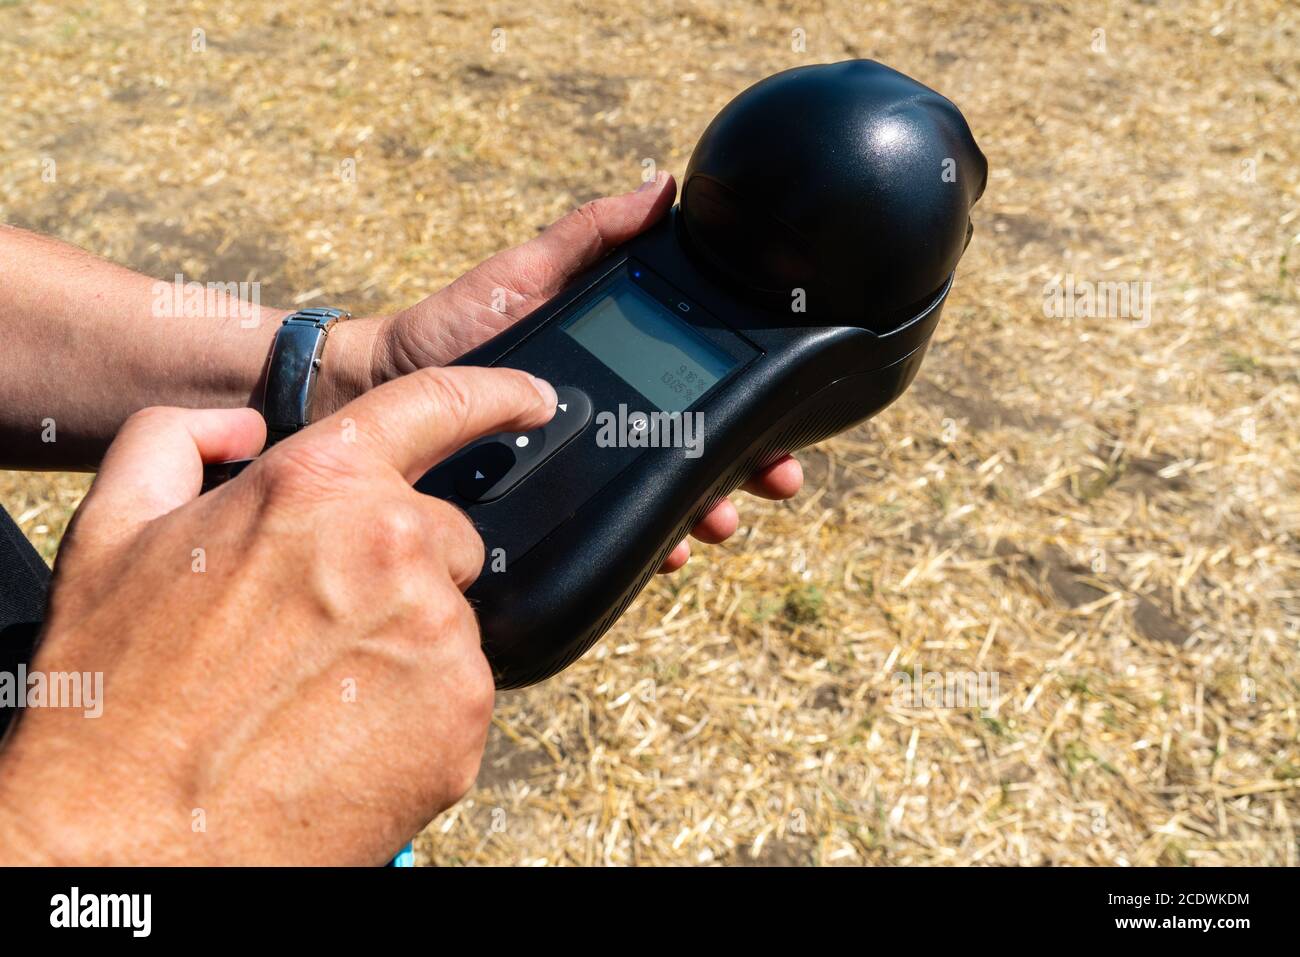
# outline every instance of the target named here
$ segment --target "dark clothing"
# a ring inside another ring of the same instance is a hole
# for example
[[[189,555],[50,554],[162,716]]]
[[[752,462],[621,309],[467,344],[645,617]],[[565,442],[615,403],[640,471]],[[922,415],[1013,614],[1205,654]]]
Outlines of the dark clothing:
[[[45,611],[51,575],[50,569],[6,512],[0,507],[0,671],[16,674],[19,664],[30,664]],[[16,709],[0,707],[0,736],[16,713]]]

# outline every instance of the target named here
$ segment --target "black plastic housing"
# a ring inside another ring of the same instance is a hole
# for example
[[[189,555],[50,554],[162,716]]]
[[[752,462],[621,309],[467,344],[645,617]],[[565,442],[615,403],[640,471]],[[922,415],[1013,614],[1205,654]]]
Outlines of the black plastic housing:
[[[611,448],[598,446],[590,427],[499,500],[476,503],[462,500],[455,490],[456,458],[425,475],[416,488],[461,504],[482,533],[489,560],[468,595],[478,610],[485,649],[500,688],[525,686],[554,674],[583,654],[627,608],[673,547],[702,516],[757,469],[869,418],[902,394],[916,374],[970,234],[969,209],[985,187],[986,164],[960,114],[950,102],[903,75],[868,60],[790,70],[761,82],[732,101],[706,130],[685,174],[682,203],[653,228],[615,251],[534,313],[458,360],[457,364],[523,368],[560,386],[581,388],[599,411],[626,404],[653,412],[654,404],[567,339],[557,326],[617,273],[644,268],[680,295],[696,331],[745,357],[742,365],[689,408],[704,415],[704,454],[693,458],[680,448]]]

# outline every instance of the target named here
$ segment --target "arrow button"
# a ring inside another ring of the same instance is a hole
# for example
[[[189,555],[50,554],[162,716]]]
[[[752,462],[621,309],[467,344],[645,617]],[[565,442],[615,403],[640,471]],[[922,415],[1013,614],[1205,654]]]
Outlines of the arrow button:
[[[494,441],[474,447],[456,461],[457,473],[455,480],[455,489],[458,495],[470,503],[479,501],[511,471],[517,461],[513,447],[501,441]]]

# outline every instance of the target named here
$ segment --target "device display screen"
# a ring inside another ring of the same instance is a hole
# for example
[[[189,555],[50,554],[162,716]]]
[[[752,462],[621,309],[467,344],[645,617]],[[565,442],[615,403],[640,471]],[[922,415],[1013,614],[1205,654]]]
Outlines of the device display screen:
[[[739,363],[626,278],[620,278],[605,293],[564,324],[564,331],[628,384],[656,404],[662,412],[684,411]]]

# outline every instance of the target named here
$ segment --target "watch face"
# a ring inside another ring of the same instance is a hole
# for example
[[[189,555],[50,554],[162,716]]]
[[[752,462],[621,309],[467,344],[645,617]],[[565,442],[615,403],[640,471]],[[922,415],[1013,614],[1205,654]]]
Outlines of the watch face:
[[[267,367],[262,408],[269,432],[276,440],[303,428],[309,421],[310,401],[316,378],[316,372],[328,329],[332,324],[348,314],[339,310],[323,309],[301,310],[287,317],[277,332]]]

